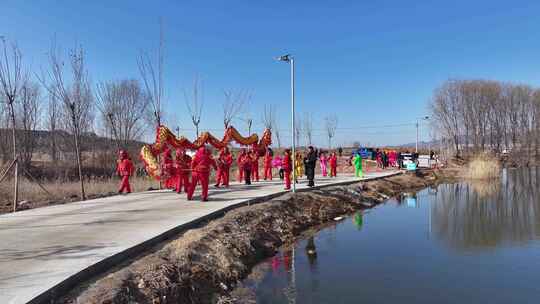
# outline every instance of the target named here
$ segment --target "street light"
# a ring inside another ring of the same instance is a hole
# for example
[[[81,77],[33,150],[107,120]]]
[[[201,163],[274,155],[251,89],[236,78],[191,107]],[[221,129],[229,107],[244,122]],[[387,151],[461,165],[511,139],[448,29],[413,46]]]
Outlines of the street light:
[[[296,176],[295,171],[296,159],[295,155],[296,145],[296,140],[294,132],[295,128],[295,87],[294,64],[294,58],[289,54],[288,54],[277,57],[275,60],[289,63],[291,68],[291,110],[292,114],[291,121],[292,148],[292,177],[293,175],[292,181],[293,187],[292,189],[293,193],[296,192]]]
[[[425,116],[421,117],[417,117],[416,120],[416,147],[415,152],[418,153],[419,134],[419,120],[429,120],[429,116]]]

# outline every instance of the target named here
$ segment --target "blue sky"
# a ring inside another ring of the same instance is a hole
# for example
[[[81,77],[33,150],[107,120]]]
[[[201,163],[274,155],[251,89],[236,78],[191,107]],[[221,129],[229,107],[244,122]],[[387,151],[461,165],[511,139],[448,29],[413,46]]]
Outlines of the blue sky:
[[[33,70],[43,66],[53,35],[64,50],[80,44],[85,48],[91,77],[94,82],[116,79],[139,77],[136,60],[140,50],[156,51],[159,41],[159,17],[163,18],[165,33],[165,78],[166,110],[171,127],[182,126],[184,135],[193,136],[184,101],[183,91],[189,88],[197,73],[204,80],[205,106],[201,125],[203,129],[218,129],[222,127],[221,116],[224,89],[250,90],[253,95],[250,112],[256,121],[255,129],[263,129],[260,120],[263,105],[272,104],[278,108],[280,129],[289,129],[289,71],[287,65],[273,61],[272,57],[291,52],[297,60],[297,109],[299,116],[308,111],[313,114],[316,129],[322,129],[324,115],[335,113],[339,118],[338,143],[360,142],[380,145],[412,142],[415,138],[415,126],[388,127],[388,125],[414,123],[415,118],[427,114],[427,104],[434,88],[449,78],[481,78],[526,83],[536,86],[540,81],[538,60],[540,52],[540,1],[530,1],[250,1],[29,1],[3,0],[0,6],[0,34],[17,41]],[[315,130],[315,144],[326,144],[323,130]],[[245,134],[245,124],[238,120],[234,124]],[[422,138],[428,138],[427,129],[423,127]]]

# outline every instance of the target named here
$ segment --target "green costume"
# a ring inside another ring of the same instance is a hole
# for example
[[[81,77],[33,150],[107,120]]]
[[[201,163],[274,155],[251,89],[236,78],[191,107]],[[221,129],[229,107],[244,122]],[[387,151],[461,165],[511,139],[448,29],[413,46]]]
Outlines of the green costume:
[[[362,178],[363,177],[362,166],[362,157],[358,154],[356,154],[353,159],[353,164],[355,168],[355,176],[358,177]]]
[[[363,225],[363,216],[362,212],[356,212],[354,216],[354,223],[358,230],[361,230]]]

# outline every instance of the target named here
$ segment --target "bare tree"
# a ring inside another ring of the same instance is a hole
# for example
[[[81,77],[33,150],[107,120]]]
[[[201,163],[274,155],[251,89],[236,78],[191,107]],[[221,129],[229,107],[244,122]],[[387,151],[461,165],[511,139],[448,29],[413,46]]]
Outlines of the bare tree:
[[[306,142],[308,146],[312,146],[313,127],[312,114],[307,112],[305,113],[304,114],[303,127],[304,133],[306,137]]]
[[[326,117],[325,118],[325,127],[326,133],[328,140],[328,148],[331,149],[332,147],[332,139],[335,135],[337,127],[338,121],[338,119],[337,115],[333,114]]]
[[[193,86],[191,92],[185,91],[184,92],[185,101],[193,124],[196,130],[196,136],[199,137],[199,126],[201,119],[204,102],[202,85],[197,75],[194,80]]]
[[[459,156],[459,144],[460,126],[458,114],[459,98],[459,84],[455,81],[448,81],[441,87],[436,90],[432,101],[430,105],[432,114],[435,119],[434,119],[438,124],[438,129],[445,132],[446,136],[453,139],[456,155]]]
[[[118,148],[127,148],[129,142],[139,139],[142,135],[144,130],[143,120],[149,103],[150,98],[144,93],[138,81],[134,80],[124,80],[120,81],[114,81],[98,84],[96,96],[98,108],[101,114],[101,118],[106,128],[113,136]]]
[[[0,144],[0,151],[2,154],[2,163],[5,164],[12,160],[12,148],[10,144],[11,135],[9,131],[10,125],[10,115],[8,105],[6,101],[5,102],[5,97],[3,93],[0,93],[0,142],[5,144]]]
[[[262,122],[265,127],[266,128],[271,130],[272,134],[275,138],[277,143],[278,148],[281,148],[281,137],[280,130],[278,126],[277,121],[276,108],[272,105],[265,105],[262,117]]]
[[[275,109],[273,105],[265,105],[263,111],[262,117],[261,120],[265,128],[272,130],[274,126],[275,120]]]
[[[301,145],[300,142],[302,135],[303,130],[302,126],[302,122],[300,118],[296,116],[295,120],[294,137],[295,135],[297,147]]]
[[[451,139],[457,156],[461,150],[467,152],[488,149],[495,152],[502,152],[502,148],[518,152],[527,160],[531,158],[533,150],[538,149],[537,139],[538,117],[536,108],[538,97],[534,89],[529,86],[482,80],[449,80],[435,90],[434,96],[430,106],[436,127],[442,134],[443,139]]]
[[[58,98],[55,94],[49,94],[49,99],[47,107],[46,126],[49,131],[49,152],[52,163],[56,166],[58,162],[58,154],[59,150],[58,135],[60,115],[59,113],[60,107],[59,103]]]
[[[223,103],[223,120],[224,128],[227,129],[231,124],[231,123],[238,115],[249,100],[250,96],[248,92],[242,90],[238,91],[228,90],[224,90],[225,99]],[[246,121],[248,124],[248,128],[251,128],[252,119],[248,118]]]
[[[67,84],[63,67],[64,63],[60,58],[54,43],[49,56],[50,69],[47,74],[47,80],[43,75],[41,80],[48,91],[61,101],[63,106],[63,112],[66,125],[71,133],[73,138],[80,185],[81,199],[86,199],[82,169],[81,150],[81,135],[92,125],[93,96],[88,75],[85,64],[84,50],[80,46],[70,51],[71,84]]]
[[[138,65],[140,74],[146,90],[146,94],[149,99],[149,103],[151,106],[154,126],[159,127],[162,122],[163,107],[162,102],[164,89],[163,86],[163,70],[164,58],[163,54],[164,48],[164,37],[163,22],[160,20],[160,41],[158,50],[157,65],[157,71],[148,53],[142,51],[138,59]]]
[[[13,165],[15,169],[14,196],[13,201],[13,211],[16,211],[18,196],[18,172],[17,149],[16,128],[15,105],[20,93],[20,91],[26,82],[27,76],[22,67],[22,55],[17,45],[14,42],[9,48],[3,36],[1,36],[3,53],[0,56],[0,89],[9,110],[12,130],[12,138],[13,160],[11,164],[3,173],[0,177],[0,181],[5,177]]]
[[[26,170],[30,167],[34,151],[36,147],[36,137],[35,132],[39,123],[40,101],[40,87],[35,83],[28,81],[22,86],[21,90],[17,110],[18,129],[20,130],[20,140],[19,159],[21,162],[24,170]]]

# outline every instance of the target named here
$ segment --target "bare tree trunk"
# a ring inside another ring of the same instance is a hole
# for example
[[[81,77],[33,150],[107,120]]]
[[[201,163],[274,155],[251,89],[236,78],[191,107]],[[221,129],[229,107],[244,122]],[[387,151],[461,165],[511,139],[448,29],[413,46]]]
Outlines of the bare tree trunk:
[[[76,157],[78,169],[78,173],[80,182],[80,186],[81,198],[82,200],[86,200],[86,199],[83,176],[82,172],[81,155],[79,143],[79,135],[76,133],[79,131],[75,131],[73,137],[74,135],[74,140],[76,153]],[[76,120],[74,116],[72,118],[74,125],[76,125]],[[79,127],[74,128],[77,130],[78,128]]]
[[[19,187],[18,172],[18,164],[16,138],[16,125],[14,107],[13,102],[15,101],[10,101],[9,103],[11,115],[12,125],[12,135],[13,155],[13,159],[15,163],[14,176],[14,183],[13,206],[13,212],[16,212],[17,208],[18,198]]]

